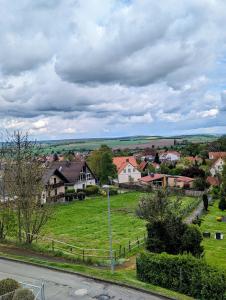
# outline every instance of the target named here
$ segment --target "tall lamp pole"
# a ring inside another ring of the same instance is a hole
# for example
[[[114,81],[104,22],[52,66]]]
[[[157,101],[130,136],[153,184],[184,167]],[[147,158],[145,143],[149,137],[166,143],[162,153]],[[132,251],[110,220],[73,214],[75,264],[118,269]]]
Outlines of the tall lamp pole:
[[[104,185],[103,188],[106,189],[107,193],[108,203],[108,222],[109,238],[110,254],[111,266],[111,270],[113,274],[114,271],[114,259],[113,255],[112,238],[112,233],[111,220],[111,216],[110,199],[110,191],[109,193],[110,187],[108,185]]]

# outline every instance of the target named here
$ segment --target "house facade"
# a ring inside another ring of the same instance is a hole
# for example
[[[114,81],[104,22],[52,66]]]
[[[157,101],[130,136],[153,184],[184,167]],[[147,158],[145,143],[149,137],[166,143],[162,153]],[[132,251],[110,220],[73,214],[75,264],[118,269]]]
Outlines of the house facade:
[[[168,175],[167,178],[167,186],[170,187],[174,187],[178,188],[185,189],[193,188],[194,184],[194,178],[187,177],[185,176],[172,176]]]
[[[113,163],[115,164],[117,171],[118,176],[117,181],[119,184],[122,183],[137,182],[141,177],[141,172],[139,171],[139,167],[137,163],[135,158],[132,156],[128,157],[114,157],[113,159]]]
[[[60,161],[58,161],[53,163],[54,167],[63,174],[63,175],[68,181],[69,182],[65,185],[68,186],[73,187],[76,191],[79,189],[85,189],[87,185],[96,185],[96,179],[93,173],[88,165],[85,161],[71,161],[73,162],[65,161],[58,162]]]
[[[213,164],[210,169],[210,172],[212,176],[216,176],[217,174],[221,174],[223,170],[224,163],[224,159],[222,158],[218,158]]]
[[[167,151],[159,153],[159,157],[160,161],[166,161],[175,162],[180,160],[180,156],[181,156],[179,152],[175,151]]]
[[[65,201],[65,184],[69,183],[68,181],[61,172],[53,167],[49,167],[44,174],[43,178],[44,186],[45,187],[42,193],[42,197],[41,202],[43,203],[52,202]]]

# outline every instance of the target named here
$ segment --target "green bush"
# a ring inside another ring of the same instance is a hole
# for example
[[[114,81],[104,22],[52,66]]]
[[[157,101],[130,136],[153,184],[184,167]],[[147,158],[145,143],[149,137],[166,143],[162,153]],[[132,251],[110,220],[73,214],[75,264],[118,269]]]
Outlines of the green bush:
[[[109,188],[109,194],[112,195],[117,195],[118,193],[118,189],[113,187]]]
[[[219,202],[218,207],[218,208],[223,211],[226,210],[226,199],[223,197],[222,196]]]
[[[226,274],[208,265],[203,259],[199,259],[189,255],[172,255],[164,253],[158,254],[142,252],[137,258],[137,277],[141,280],[156,285],[183,293],[198,299],[213,300],[223,300],[226,289]]]
[[[19,288],[21,289],[17,289],[15,292],[12,300],[34,300],[35,298],[35,297],[31,290],[23,288]]]
[[[83,200],[84,200],[86,195],[85,192],[81,191],[77,193],[77,195],[78,199],[82,201]]]
[[[87,196],[94,195],[98,194],[99,192],[99,187],[95,185],[89,185],[88,187],[88,184],[85,190],[85,192]]]
[[[0,281],[0,295],[4,295],[10,293],[14,291],[20,287],[20,285],[16,280],[9,278],[5,279],[4,279]],[[13,296],[13,294],[9,294],[9,295],[6,296],[8,297],[5,297],[5,300],[11,300]]]

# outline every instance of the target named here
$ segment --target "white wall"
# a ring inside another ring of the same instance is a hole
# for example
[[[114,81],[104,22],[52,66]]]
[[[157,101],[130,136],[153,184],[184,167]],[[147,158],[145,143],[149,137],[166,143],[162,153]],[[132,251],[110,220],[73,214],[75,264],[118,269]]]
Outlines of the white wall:
[[[92,179],[88,180],[80,181],[74,184],[74,188],[76,192],[77,189],[83,189],[83,186],[85,189],[87,185],[96,185],[95,179]]]
[[[141,177],[141,172],[134,168],[129,162],[124,169],[118,175],[118,182],[121,183],[126,183],[130,182],[130,176],[134,182],[137,182]]]

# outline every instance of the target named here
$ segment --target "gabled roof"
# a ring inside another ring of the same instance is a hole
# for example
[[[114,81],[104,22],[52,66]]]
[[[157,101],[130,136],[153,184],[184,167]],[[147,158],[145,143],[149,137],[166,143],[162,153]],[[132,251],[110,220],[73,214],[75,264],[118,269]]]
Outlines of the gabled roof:
[[[54,175],[58,177],[65,183],[69,183],[68,179],[56,168],[53,166],[51,166],[45,170],[43,177],[43,181],[45,185],[49,183],[48,182],[51,176],[55,176]]]
[[[61,173],[62,173],[64,177],[68,180],[68,183],[72,183],[73,185],[79,178],[81,170],[82,172],[83,167],[87,167],[94,178],[96,178],[95,177],[89,167],[85,161],[75,161],[71,162],[67,161],[56,161],[51,163],[51,168],[56,169]]]
[[[214,168],[217,163],[218,162],[224,159],[222,157],[218,157],[220,158],[213,160],[213,162],[211,166],[211,168]]]
[[[157,180],[159,180],[165,177],[165,175],[163,174],[154,174],[146,176],[145,176],[139,179],[139,181],[142,181],[147,183],[150,182]]]
[[[138,165],[135,158],[133,156],[130,156],[126,157],[115,157],[113,158],[113,162],[115,165],[117,169],[118,174],[122,172],[121,171],[125,168],[128,163],[132,165],[135,169],[136,167],[137,169]]]

